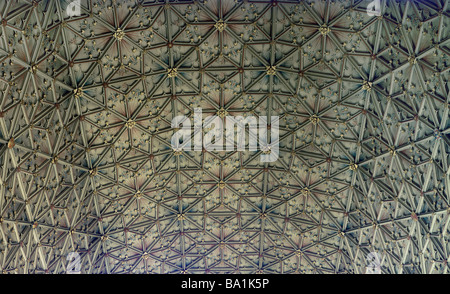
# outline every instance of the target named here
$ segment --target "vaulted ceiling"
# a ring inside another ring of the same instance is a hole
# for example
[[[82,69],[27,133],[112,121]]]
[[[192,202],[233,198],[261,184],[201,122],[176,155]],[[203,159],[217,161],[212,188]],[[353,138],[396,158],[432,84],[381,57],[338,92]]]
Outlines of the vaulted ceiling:
[[[65,273],[70,251],[81,255],[82,273],[365,273],[369,252],[376,252],[381,258],[382,273],[445,273],[449,271],[450,173],[450,122],[449,118],[450,16],[449,0],[382,0],[380,17],[367,14],[368,1],[349,0],[259,1],[222,0],[184,1],[82,0],[80,16],[67,16],[66,9],[70,1],[50,0],[34,1],[16,0],[0,2],[0,266],[3,273]],[[172,117],[180,115],[192,116],[194,107],[202,107],[204,115],[227,115],[280,116],[280,153],[277,162],[260,163],[260,152],[174,151],[170,146]]]

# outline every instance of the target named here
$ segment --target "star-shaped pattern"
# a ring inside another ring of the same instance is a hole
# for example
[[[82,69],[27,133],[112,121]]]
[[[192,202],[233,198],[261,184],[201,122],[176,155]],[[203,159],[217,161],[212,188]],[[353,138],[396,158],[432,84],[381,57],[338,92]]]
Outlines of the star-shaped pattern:
[[[3,273],[66,273],[70,251],[79,253],[82,273],[365,273],[369,252],[380,255],[382,273],[447,273],[449,269],[450,175],[450,122],[449,118],[450,18],[449,0],[381,1],[381,16],[366,13],[370,1],[350,0],[257,1],[243,0],[157,1],[81,0],[81,15],[69,16],[66,12],[70,1],[51,0],[31,1],[1,1],[0,64],[0,265]],[[224,152],[173,150],[170,143],[173,132],[171,119],[181,114],[193,118],[194,108],[202,108],[204,115],[280,116],[279,159],[274,162],[260,163],[261,150]]]

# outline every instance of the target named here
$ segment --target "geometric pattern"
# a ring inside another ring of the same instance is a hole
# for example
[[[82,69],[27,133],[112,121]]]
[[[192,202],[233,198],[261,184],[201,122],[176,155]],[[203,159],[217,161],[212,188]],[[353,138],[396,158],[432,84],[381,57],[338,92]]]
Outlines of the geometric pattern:
[[[79,252],[83,273],[365,273],[368,253],[375,252],[381,257],[382,273],[449,273],[450,177],[450,72],[450,0],[381,1],[381,16],[370,16],[365,12],[370,1],[351,0],[254,1],[246,0],[155,1],[81,0],[81,16],[68,16],[65,11],[70,1],[48,0],[1,1],[0,64],[0,264],[2,273],[66,273],[68,253]],[[223,152],[172,150],[171,119],[182,114],[193,119],[194,108],[203,108],[203,115],[280,116],[280,155],[276,162],[260,162],[261,151]]]

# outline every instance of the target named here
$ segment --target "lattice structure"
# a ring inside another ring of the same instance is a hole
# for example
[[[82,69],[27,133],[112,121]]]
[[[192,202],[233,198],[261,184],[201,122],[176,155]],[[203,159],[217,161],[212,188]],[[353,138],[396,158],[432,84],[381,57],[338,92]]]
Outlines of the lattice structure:
[[[224,0],[192,1],[165,1],[81,0],[81,16],[67,16],[68,1],[51,0],[35,1],[1,1],[0,66],[0,262],[2,273],[65,273],[70,251],[80,253],[83,273],[364,273],[367,265],[366,256],[373,251],[381,257],[383,273],[447,273],[449,268],[449,160],[450,144],[449,96],[450,14],[448,0],[382,1],[380,17],[367,15],[368,1],[236,1]],[[231,115],[280,116],[280,156],[274,163],[260,163],[260,152],[173,151],[169,142],[174,131],[169,123],[176,115],[192,116],[195,107],[202,107],[204,115],[227,114]]]

